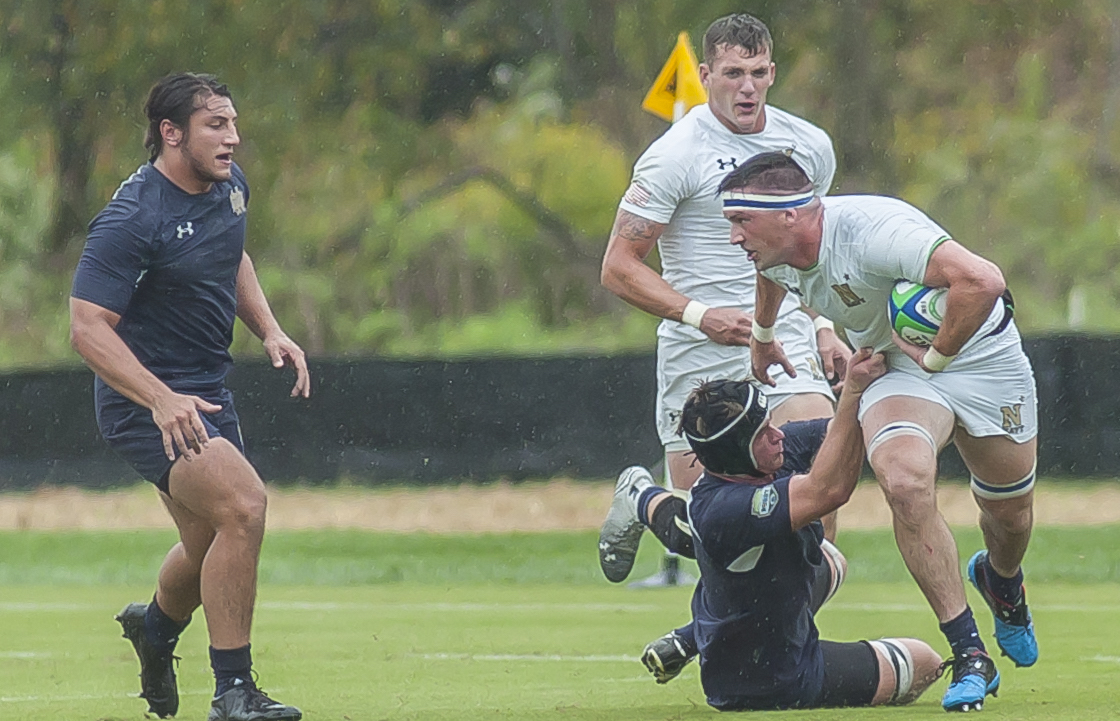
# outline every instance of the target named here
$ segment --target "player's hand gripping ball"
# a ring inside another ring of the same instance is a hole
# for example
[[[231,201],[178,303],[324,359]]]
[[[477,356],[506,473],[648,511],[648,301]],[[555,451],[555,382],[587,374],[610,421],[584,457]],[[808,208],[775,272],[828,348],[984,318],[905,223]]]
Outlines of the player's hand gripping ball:
[[[942,323],[948,288],[933,288],[903,280],[897,283],[892,290],[888,304],[888,311],[893,329],[904,340],[917,346],[926,347],[930,346]]]

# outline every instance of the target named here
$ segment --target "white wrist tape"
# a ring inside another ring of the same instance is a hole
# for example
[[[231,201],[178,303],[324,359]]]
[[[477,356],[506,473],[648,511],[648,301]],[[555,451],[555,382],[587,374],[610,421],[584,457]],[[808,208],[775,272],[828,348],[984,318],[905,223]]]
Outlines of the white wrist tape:
[[[681,322],[698,329],[704,314],[710,309],[709,306],[694,300],[690,300],[686,305],[682,313]]]
[[[818,332],[825,329],[834,330],[834,325],[832,321],[822,316],[817,316],[813,321],[814,331]]]
[[[752,325],[751,337],[761,343],[772,343],[774,340],[774,331],[773,327],[768,327],[757,324]]]
[[[956,355],[948,356],[944,355],[939,352],[931,345],[927,350],[923,358],[923,365],[932,372],[939,372],[945,370],[953,360],[957,357]]]

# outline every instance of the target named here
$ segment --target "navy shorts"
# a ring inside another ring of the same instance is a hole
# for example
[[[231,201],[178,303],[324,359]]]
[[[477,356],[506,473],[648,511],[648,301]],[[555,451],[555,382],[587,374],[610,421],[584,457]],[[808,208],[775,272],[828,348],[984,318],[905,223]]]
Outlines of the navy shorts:
[[[141,476],[169,495],[168,476],[173,463],[165,454],[161,433],[154,421],[150,410],[131,401],[96,378],[95,383],[95,400],[96,418],[101,434],[111,448],[136,470]],[[221,410],[212,414],[199,412],[202,421],[210,438],[220,437],[227,440],[244,454],[244,448],[238,418],[233,401],[233,394],[224,387],[209,392],[191,393],[211,403],[222,406]],[[181,454],[175,447],[176,459]]]

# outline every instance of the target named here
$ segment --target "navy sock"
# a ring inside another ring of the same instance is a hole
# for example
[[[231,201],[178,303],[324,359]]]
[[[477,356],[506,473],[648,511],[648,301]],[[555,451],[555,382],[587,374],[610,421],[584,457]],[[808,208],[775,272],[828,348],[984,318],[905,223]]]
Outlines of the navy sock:
[[[216,683],[215,698],[240,685],[244,684],[253,685],[251,674],[251,643],[243,647],[235,649],[221,650],[210,647],[209,652]]]
[[[695,656],[698,652],[698,646],[695,637],[695,622],[690,622],[689,624],[674,631],[680,640],[683,647],[690,656]]]
[[[650,519],[648,515],[648,507],[651,500],[655,496],[665,492],[665,489],[657,486],[651,486],[642,491],[637,501],[637,507],[638,517],[641,523],[646,526],[650,526]]]
[[[1005,578],[996,572],[990,563],[990,555],[985,554],[983,566],[983,580],[990,592],[998,599],[1009,606],[1016,606],[1022,598],[1023,574],[1021,566],[1013,578]]]
[[[152,602],[148,605],[144,619],[145,636],[149,644],[160,650],[172,651],[179,640],[179,636],[189,623],[190,619],[180,622],[168,617],[158,605],[154,596]]]
[[[950,644],[954,656],[962,656],[969,648],[975,648],[986,652],[986,649],[979,635],[976,623],[970,608],[966,607],[964,612],[950,621],[940,624],[940,629]]]

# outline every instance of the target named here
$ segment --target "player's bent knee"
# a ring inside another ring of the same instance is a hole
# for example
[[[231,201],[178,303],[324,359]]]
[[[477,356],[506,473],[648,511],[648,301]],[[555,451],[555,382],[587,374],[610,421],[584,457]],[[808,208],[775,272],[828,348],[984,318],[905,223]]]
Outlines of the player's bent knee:
[[[935,456],[937,452],[937,445],[931,433],[921,425],[910,421],[896,421],[887,423],[874,434],[867,442],[867,455],[869,459],[874,458],[876,451],[886,444],[895,439],[906,437],[916,438],[927,443]]]
[[[826,539],[821,541],[821,549],[828,560],[832,570],[831,579],[829,590],[824,600],[826,602],[830,600],[836,593],[843,583],[846,577],[847,565],[846,558],[838,548]]]
[[[885,425],[867,441],[867,458],[890,501],[892,496],[919,493],[932,493],[936,472],[937,445],[931,434],[919,424],[908,422],[894,422]]]
[[[975,474],[971,474],[971,488],[974,496],[982,501],[999,501],[1017,499],[1022,499],[1030,495],[1035,485],[1037,461],[1027,476],[1008,484],[993,484],[978,478]]]
[[[886,673],[881,674],[880,683],[875,699],[874,704],[901,705],[912,703],[940,676],[941,659],[935,650],[925,642],[910,638],[883,638],[869,643],[880,660],[880,669],[886,669]]]
[[[908,646],[899,639],[888,638],[868,642],[880,660],[880,669],[886,669],[887,673],[881,675],[879,687],[875,697],[875,703],[893,705],[909,703],[915,672],[915,662]]]

